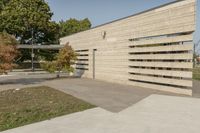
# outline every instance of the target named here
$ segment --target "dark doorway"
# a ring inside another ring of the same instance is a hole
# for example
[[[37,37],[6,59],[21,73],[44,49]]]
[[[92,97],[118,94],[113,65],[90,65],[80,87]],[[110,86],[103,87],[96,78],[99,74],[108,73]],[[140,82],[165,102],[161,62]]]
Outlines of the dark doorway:
[[[93,79],[95,79],[95,61],[96,59],[95,58],[97,49],[93,49]]]

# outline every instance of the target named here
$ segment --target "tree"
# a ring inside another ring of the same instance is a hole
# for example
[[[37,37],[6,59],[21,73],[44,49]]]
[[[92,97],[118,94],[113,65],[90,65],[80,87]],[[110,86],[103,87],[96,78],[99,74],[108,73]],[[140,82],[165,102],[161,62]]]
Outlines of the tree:
[[[9,0],[0,0],[0,13],[2,10],[6,5],[7,4],[11,1]]]
[[[77,59],[75,51],[73,50],[71,46],[70,47],[68,43],[64,46],[65,47],[61,49],[55,58],[55,60],[51,62],[48,62],[48,61],[42,64],[41,65],[43,69],[51,73],[53,73],[57,72],[57,78],[61,77],[60,76],[60,72],[62,71],[69,72],[73,72],[74,70],[75,69],[71,66],[76,60]]]
[[[15,35],[16,38],[20,39],[20,43],[27,44],[25,43],[30,43],[30,39],[33,31],[33,34],[35,39],[35,43],[49,42],[58,39],[59,28],[57,24],[55,22],[51,21],[51,18],[53,14],[50,10],[50,9],[47,3],[43,0],[11,0],[11,1],[7,3],[5,7],[2,10],[0,17],[1,22],[0,25],[0,29],[1,31],[5,31],[10,34]]]
[[[12,70],[15,65],[13,62],[15,61],[15,59],[19,53],[17,50],[16,46],[17,42],[14,37],[5,33],[0,33],[0,74],[7,74],[8,69],[9,70]]]
[[[78,22],[80,22],[80,30],[83,31],[90,29],[92,25],[89,19],[87,18],[84,19]]]
[[[79,32],[87,30],[91,28],[91,23],[87,17],[86,19],[80,20],[74,19],[70,19],[66,21],[61,21],[59,22],[60,28],[60,37],[62,37],[73,34]]]
[[[31,44],[32,40],[31,39],[33,34],[35,44],[38,43],[45,45],[51,43],[57,43],[58,45],[59,37],[59,25],[55,22],[51,21],[52,16],[53,14],[45,0],[1,0],[2,10],[0,14],[0,32],[4,32],[3,31],[15,36],[20,42],[22,44]],[[29,60],[31,56],[31,54],[30,50],[21,50],[22,56],[21,61],[25,60]]]

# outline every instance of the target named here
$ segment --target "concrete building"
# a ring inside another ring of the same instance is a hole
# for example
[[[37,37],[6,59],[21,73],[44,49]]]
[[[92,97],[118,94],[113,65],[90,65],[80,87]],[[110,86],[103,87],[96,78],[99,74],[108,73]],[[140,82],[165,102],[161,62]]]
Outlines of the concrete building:
[[[79,55],[75,66],[76,70],[75,74],[85,77],[116,83],[131,85],[166,91],[192,95],[192,75],[193,61],[192,63],[193,55],[193,33],[195,30],[195,18],[196,10],[195,8],[196,4],[195,0],[180,0],[153,9],[130,16],[92,28],[92,29],[69,36],[60,39],[62,45],[68,42],[76,51]]]

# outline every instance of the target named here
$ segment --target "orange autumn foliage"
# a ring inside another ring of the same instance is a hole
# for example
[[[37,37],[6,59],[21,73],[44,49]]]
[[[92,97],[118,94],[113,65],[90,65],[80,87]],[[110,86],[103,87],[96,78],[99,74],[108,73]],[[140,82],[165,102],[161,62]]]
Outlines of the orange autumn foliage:
[[[0,74],[7,74],[8,71],[13,69],[15,65],[14,63],[15,59],[19,53],[17,49],[16,44],[17,43],[13,37],[7,34],[3,33],[1,33],[0,36]]]

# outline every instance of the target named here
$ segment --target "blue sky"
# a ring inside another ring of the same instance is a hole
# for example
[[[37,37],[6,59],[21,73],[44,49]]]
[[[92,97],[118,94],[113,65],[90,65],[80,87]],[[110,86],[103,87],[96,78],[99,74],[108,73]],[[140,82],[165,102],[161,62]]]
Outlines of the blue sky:
[[[121,18],[127,16],[146,10],[161,5],[171,2],[176,0],[46,0],[49,4],[51,8],[51,9],[54,13],[53,20],[57,21],[64,20],[71,18],[81,19],[85,18],[89,18],[92,23],[93,27],[101,24]],[[197,1],[199,9],[197,11],[197,26],[196,31],[197,31],[194,36],[194,42],[197,42],[200,38],[200,0]],[[200,54],[200,43],[198,48]]]

